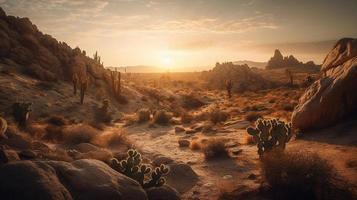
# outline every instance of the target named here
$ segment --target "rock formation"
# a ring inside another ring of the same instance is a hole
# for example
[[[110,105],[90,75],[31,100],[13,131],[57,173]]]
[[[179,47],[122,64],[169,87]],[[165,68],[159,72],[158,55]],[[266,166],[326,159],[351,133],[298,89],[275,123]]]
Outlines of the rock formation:
[[[295,109],[292,116],[292,123],[294,127],[304,130],[331,126],[340,120],[351,115],[356,115],[357,111],[357,94],[355,90],[357,89],[357,39],[345,38],[339,41],[328,54],[325,59],[321,70],[324,74],[322,78],[312,84],[306,91],[300,99],[298,106]]]
[[[292,68],[297,67],[302,68],[319,69],[320,66],[316,65],[313,61],[309,61],[306,63],[304,63],[298,60],[292,55],[284,57],[278,49],[276,49],[273,57],[271,57],[267,64],[266,69],[271,69],[288,68]]]
[[[247,91],[252,91],[269,88],[272,83],[265,79],[261,76],[250,69],[248,65],[236,65],[231,62],[224,63],[216,63],[216,66],[211,70],[207,72],[202,72],[202,78],[207,81],[209,87],[217,89],[225,89],[227,80],[231,80],[233,84],[232,91],[237,91],[239,92],[249,90]]]

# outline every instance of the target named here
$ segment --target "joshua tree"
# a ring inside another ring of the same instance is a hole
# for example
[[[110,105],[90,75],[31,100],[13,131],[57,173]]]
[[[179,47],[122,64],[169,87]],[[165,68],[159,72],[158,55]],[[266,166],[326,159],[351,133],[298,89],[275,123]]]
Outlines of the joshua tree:
[[[77,88],[79,81],[79,79],[77,73],[74,73],[72,77],[73,88],[73,92],[75,96],[77,92]]]
[[[227,82],[226,80],[226,87],[228,98],[231,98],[232,95],[231,94],[232,89],[233,85],[232,80],[228,80]]]
[[[293,86],[293,80],[294,76],[293,78],[293,73],[290,69],[286,69],[285,72],[288,77],[290,80],[290,86]]]

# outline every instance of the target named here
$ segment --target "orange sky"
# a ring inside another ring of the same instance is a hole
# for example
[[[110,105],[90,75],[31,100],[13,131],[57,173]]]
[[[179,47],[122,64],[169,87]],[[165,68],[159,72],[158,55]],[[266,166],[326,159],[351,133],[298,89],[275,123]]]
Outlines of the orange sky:
[[[213,66],[215,62],[245,60],[266,61],[272,56],[274,49],[280,48],[284,54],[293,54],[299,59],[305,61],[312,60],[320,64],[324,56],[336,40],[342,37],[357,37],[356,15],[357,0],[302,0],[296,1],[274,0],[46,0],[0,0],[0,5],[8,14],[28,17],[44,32],[52,35],[59,40],[64,41],[73,47],[79,46],[91,55],[97,50],[102,57],[106,66],[124,66],[141,65],[160,66],[165,68],[176,69],[182,67]]]

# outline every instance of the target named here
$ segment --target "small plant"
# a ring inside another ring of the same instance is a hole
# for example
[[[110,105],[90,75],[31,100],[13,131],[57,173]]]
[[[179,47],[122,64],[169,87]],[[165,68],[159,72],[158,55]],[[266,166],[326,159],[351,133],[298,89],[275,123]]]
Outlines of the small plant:
[[[137,114],[138,122],[141,123],[149,121],[151,116],[151,113],[149,109],[141,109],[139,110],[138,110]]]
[[[15,120],[19,125],[21,127],[26,127],[28,119],[29,119],[30,112],[32,111],[31,109],[32,103],[28,102],[17,102],[12,105],[13,115]]]
[[[229,154],[226,148],[225,143],[223,140],[214,138],[213,139],[209,139],[203,146],[203,152],[207,160],[210,160],[218,158],[228,158],[229,156]]]
[[[292,135],[291,127],[291,123],[287,124],[284,122],[277,119],[269,120],[265,120],[261,118],[256,121],[256,126],[255,128],[251,127],[247,128],[247,132],[255,138],[253,139],[257,142],[258,152],[259,156],[262,157],[264,153],[268,152],[274,149],[280,150],[284,150],[287,142],[291,139]]]
[[[229,100],[232,96],[232,94],[231,91],[232,93],[233,84],[232,80],[228,80],[228,82],[227,80],[225,84],[226,86],[227,93]]]
[[[161,111],[157,111],[154,115],[154,118],[153,119],[154,123],[162,125],[167,125],[170,121],[172,116],[169,114],[171,113],[169,113],[164,110],[159,110]]]
[[[112,121],[112,117],[110,112],[109,111],[109,101],[108,99],[104,99],[102,103],[102,106],[99,108],[98,109],[95,117],[97,121],[105,123],[110,123]]]
[[[111,164],[112,168],[121,173],[139,182],[144,188],[159,187],[165,184],[166,180],[163,176],[169,174],[169,169],[163,164],[153,170],[147,165],[142,165],[141,163],[142,161],[140,153],[133,149],[129,149],[127,153],[128,155],[126,159],[119,162],[118,160],[114,158],[111,160]]]
[[[215,124],[226,121],[229,117],[229,114],[226,112],[222,111],[218,108],[213,109],[209,114],[210,120],[213,124]]]

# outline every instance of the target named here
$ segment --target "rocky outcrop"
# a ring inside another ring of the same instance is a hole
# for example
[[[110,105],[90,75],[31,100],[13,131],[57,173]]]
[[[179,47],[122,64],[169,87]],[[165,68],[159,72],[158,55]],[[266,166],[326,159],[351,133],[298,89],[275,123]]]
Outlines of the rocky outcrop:
[[[322,66],[323,77],[311,85],[306,91],[300,99],[298,105],[295,109],[292,116],[292,123],[294,127],[304,130],[327,127],[336,123],[344,118],[352,115],[356,115],[357,107],[357,94],[355,91],[357,88],[357,39],[346,38],[339,41],[338,42],[326,57]]]
[[[145,192],[137,182],[117,172],[101,161],[84,159],[71,162],[72,163],[57,161],[23,161],[13,162],[0,166],[0,189],[1,199],[49,199],[47,200],[70,199],[104,199],[108,200],[115,199],[129,199],[146,200],[147,196]]]
[[[106,70],[100,62],[86,56],[86,52],[78,48],[73,49],[64,42],[59,42],[49,35],[41,33],[36,26],[32,24],[28,18],[22,18],[11,16],[7,16],[0,6],[0,63],[8,64],[15,69],[44,81],[68,80],[72,80],[72,74],[75,73],[82,75],[87,75],[92,80],[104,78]]]
[[[206,72],[202,72],[202,77],[207,83],[209,88],[216,89],[225,89],[226,85],[226,81],[231,80],[233,84],[232,91],[240,92],[245,91],[254,91],[262,89],[266,89],[272,86],[273,83],[265,79],[260,75],[250,69],[248,65],[236,65],[231,62],[225,63],[216,63],[216,66],[211,70]]]
[[[319,70],[320,66],[315,64],[313,61],[309,61],[306,63],[304,63],[298,60],[292,55],[291,55],[284,57],[280,51],[279,49],[276,49],[273,57],[271,57],[267,64],[266,69],[271,69],[288,68],[292,68],[296,67],[301,68],[308,68],[312,69]]]

